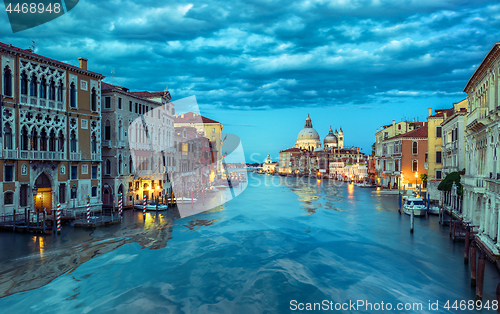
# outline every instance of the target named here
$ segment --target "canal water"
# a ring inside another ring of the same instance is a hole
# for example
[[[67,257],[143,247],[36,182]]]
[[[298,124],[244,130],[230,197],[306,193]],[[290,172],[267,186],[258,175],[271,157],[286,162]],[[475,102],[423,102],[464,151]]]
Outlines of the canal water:
[[[144,249],[137,243],[126,244],[113,251],[94,257],[71,272],[61,276],[41,288],[16,294],[0,299],[1,313],[282,313],[292,313],[309,304],[319,312],[319,305],[335,310],[336,303],[344,307],[343,313],[364,313],[381,312],[390,304],[394,312],[419,313],[444,313],[464,311],[443,308],[447,302],[474,300],[475,292],[470,286],[469,266],[463,264],[463,243],[452,243],[448,229],[440,227],[437,216],[415,219],[415,233],[411,235],[409,217],[398,213],[397,195],[376,195],[373,190],[325,180],[287,178],[250,174],[247,189],[236,198],[208,212],[176,220],[167,247],[154,250]],[[495,268],[488,261],[485,278],[484,299],[490,302],[496,299],[495,290],[500,278]],[[407,308],[422,303],[422,309],[396,311],[398,304]],[[61,244],[49,239],[47,252]],[[18,258],[24,253],[15,249],[8,258]],[[437,303],[439,310],[429,311],[429,303]],[[85,240],[85,231],[73,231],[78,236]],[[346,305],[362,302],[366,305],[355,308]],[[3,243],[6,236],[0,235]]]

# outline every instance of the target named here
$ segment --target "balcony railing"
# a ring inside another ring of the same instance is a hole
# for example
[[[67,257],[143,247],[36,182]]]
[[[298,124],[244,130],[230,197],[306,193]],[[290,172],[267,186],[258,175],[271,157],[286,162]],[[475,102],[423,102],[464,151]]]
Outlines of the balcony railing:
[[[37,105],[37,98],[35,97],[30,97],[29,102],[30,105]]]
[[[122,148],[126,147],[126,141],[118,141],[118,148]]]
[[[28,104],[28,97],[25,95],[21,95],[20,100],[21,104]]]
[[[18,151],[16,150],[4,149],[3,152],[3,158],[6,159],[17,159],[18,157]]]
[[[484,125],[486,125],[487,121],[486,119],[488,114],[488,108],[484,107],[480,107],[475,109],[467,116],[467,128],[471,128],[475,129],[476,128],[480,128]]]
[[[39,106],[41,107],[45,107],[46,105],[46,100],[44,99],[39,99]]]
[[[106,147],[111,148],[111,140],[104,140],[102,143],[103,147]]]
[[[37,160],[65,160],[65,154],[64,152],[56,151],[33,151],[21,150],[20,153],[20,159]]]
[[[91,156],[91,160],[94,161],[99,161],[101,159],[101,155],[97,153],[92,153]]]
[[[70,155],[70,159],[73,160],[81,160],[81,153],[79,152],[71,152]]]

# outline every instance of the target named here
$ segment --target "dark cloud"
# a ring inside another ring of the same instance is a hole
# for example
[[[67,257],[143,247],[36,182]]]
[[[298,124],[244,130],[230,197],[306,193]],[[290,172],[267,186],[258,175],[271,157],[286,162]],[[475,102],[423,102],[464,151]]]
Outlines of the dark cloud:
[[[199,103],[228,109],[247,108],[278,108],[308,106],[367,105],[396,102],[403,97],[463,97],[462,90],[475,68],[499,37],[500,21],[500,7],[493,1],[407,0],[403,1],[371,0],[332,1],[320,0],[298,1],[203,1],[183,2],[110,0],[106,1],[82,1],[70,12],[50,23],[12,35],[5,16],[0,33],[5,42],[26,48],[35,40],[38,53],[76,65],[78,56],[88,57],[90,69],[108,76],[106,81],[110,82],[111,69],[116,72],[112,82],[137,90],[162,90],[168,85],[175,99],[195,95]]]

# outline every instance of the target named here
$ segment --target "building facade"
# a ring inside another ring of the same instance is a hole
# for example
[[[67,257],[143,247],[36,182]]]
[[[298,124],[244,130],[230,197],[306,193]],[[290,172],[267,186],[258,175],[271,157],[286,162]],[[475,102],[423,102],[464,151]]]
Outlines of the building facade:
[[[498,105],[500,98],[499,92],[500,56],[500,43],[496,43],[492,48],[469,80],[464,89],[467,94],[467,108],[465,144],[465,174],[462,178],[463,190],[463,219],[478,227],[479,232],[476,237],[480,244],[490,250],[496,250],[496,255],[500,246],[498,242],[499,227],[500,189],[500,163],[497,158],[500,153],[500,132],[499,109]]]
[[[467,98],[462,101],[453,104],[453,113],[449,116],[445,115],[444,120],[441,124],[443,135],[443,165],[442,169],[443,173],[443,177],[452,172],[458,172],[465,169],[465,127],[467,112]]]
[[[127,88],[109,84],[102,82],[102,89],[103,106],[102,110],[103,130],[102,135],[103,183],[102,200],[105,207],[117,206],[119,194],[123,195],[123,206],[129,206],[142,202],[144,195],[149,200],[157,197],[161,199],[164,193],[163,184],[170,182],[167,175],[168,167],[172,167],[175,150],[173,140],[174,127],[173,120],[174,105],[170,101],[169,93],[155,101],[140,96],[136,93],[131,93]]]
[[[0,184],[3,195],[0,214],[10,214],[14,210],[35,209],[39,212],[45,210],[50,214],[58,203],[64,209],[84,209],[88,199],[93,210],[101,208],[101,156],[100,145],[94,145],[93,138],[100,138],[101,124],[101,80],[105,76],[87,70],[87,59],[79,57],[79,67],[74,66],[35,54],[29,49],[22,49],[0,43],[0,56],[2,73],[0,83],[2,87],[1,112],[0,120],[2,124],[0,159],[0,171],[3,179]]]

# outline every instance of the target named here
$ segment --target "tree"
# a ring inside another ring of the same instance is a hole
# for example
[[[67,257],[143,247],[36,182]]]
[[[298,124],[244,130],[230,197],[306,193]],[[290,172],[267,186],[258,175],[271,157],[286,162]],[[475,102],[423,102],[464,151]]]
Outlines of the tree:
[[[458,172],[452,172],[447,175],[440,183],[438,187],[438,190],[443,191],[451,191],[453,184],[454,183],[455,183],[457,187],[457,191],[458,195],[462,195],[463,193],[463,187],[460,182],[461,178],[460,173]]]
[[[375,156],[375,149],[376,143],[373,143],[372,145],[372,149],[371,156]]]

